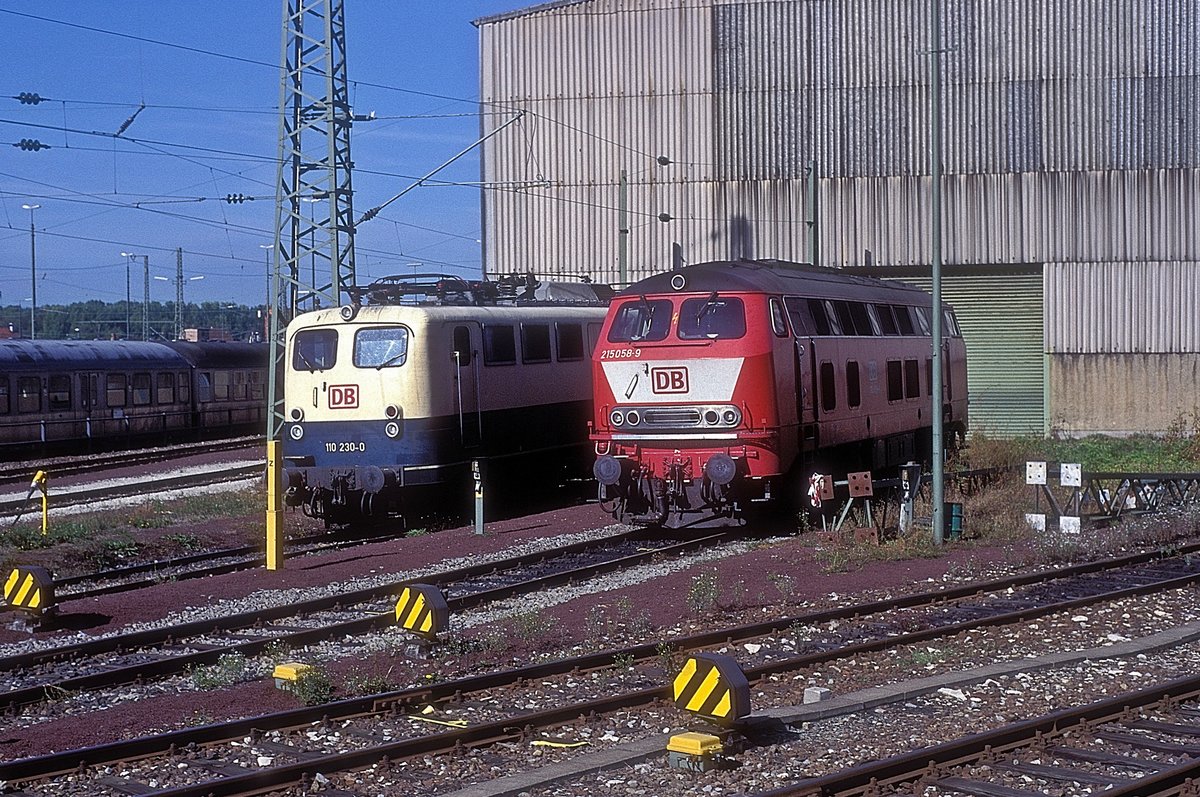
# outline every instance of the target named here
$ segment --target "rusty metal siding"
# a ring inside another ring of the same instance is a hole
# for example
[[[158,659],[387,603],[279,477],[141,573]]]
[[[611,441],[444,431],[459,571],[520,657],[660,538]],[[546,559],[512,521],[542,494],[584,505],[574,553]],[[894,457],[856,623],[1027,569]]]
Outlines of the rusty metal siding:
[[[1045,309],[1048,351],[1055,354],[1195,353],[1200,351],[1200,262],[1080,263],[1047,263],[1045,274]]]

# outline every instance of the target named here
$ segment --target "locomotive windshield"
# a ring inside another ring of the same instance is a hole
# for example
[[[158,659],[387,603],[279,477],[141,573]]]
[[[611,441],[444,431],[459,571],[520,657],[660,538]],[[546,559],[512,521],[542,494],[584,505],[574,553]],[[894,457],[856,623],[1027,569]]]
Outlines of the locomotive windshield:
[[[312,372],[331,369],[336,362],[337,332],[329,329],[311,329],[298,332],[294,338],[292,369]]]
[[[746,331],[745,309],[742,300],[736,297],[720,298],[715,293],[707,298],[692,298],[684,301],[680,310],[677,333],[679,338],[684,340],[703,339],[725,339],[742,337]]]
[[[359,329],[355,335],[353,360],[356,367],[381,369],[387,367],[398,367],[404,365],[407,359],[408,339],[408,330],[403,327],[385,327]]]
[[[672,303],[669,299],[647,300],[644,296],[637,300],[624,303],[617,310],[608,334],[608,342],[617,342],[659,341],[665,339],[670,329],[671,319]]]

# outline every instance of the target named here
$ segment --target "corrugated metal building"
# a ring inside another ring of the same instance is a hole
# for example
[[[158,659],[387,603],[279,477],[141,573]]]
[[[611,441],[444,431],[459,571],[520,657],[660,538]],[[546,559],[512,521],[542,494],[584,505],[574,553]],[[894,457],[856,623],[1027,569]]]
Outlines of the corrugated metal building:
[[[928,0],[578,0],[547,4],[479,21],[484,135],[517,116],[518,120],[486,142],[483,159],[485,270],[586,274],[606,281],[632,280],[671,267],[675,244],[687,262],[746,256],[808,261],[815,242],[819,263],[929,282]],[[1197,411],[1200,252],[1200,0],[944,0],[944,285],[968,337],[973,426],[995,432],[1155,432]],[[809,198],[811,162],[815,165],[815,207]]]

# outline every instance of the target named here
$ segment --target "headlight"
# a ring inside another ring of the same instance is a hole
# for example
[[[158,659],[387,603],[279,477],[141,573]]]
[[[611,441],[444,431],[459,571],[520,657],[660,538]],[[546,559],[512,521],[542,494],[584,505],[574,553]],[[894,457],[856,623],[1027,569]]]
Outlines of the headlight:
[[[631,426],[637,426],[640,422],[640,413],[636,410],[631,410],[626,413],[626,422]]]
[[[741,419],[740,411],[735,408],[731,408],[725,410],[722,416],[724,423],[731,426],[737,425]]]
[[[704,412],[704,421],[706,425],[713,426],[717,425],[720,419],[720,415],[715,409],[710,409]]]
[[[302,426],[298,424],[294,424],[289,429],[289,436],[294,440],[300,441],[304,435],[304,431]]]
[[[385,407],[385,416],[389,419],[397,419],[400,415],[400,408],[396,405],[390,404]]]
[[[392,420],[385,425],[385,433],[387,437],[394,439],[400,435],[400,427],[398,423]]]
[[[294,422],[299,422],[303,420],[304,414],[303,409],[299,407],[296,407],[290,410],[289,415],[290,419]]]
[[[619,410],[613,410],[610,414],[609,419],[612,426],[620,426],[624,424],[625,418],[624,413]]]
[[[339,308],[339,315],[343,320],[348,322],[354,319],[358,312],[358,307],[355,303],[350,305],[344,305]]]

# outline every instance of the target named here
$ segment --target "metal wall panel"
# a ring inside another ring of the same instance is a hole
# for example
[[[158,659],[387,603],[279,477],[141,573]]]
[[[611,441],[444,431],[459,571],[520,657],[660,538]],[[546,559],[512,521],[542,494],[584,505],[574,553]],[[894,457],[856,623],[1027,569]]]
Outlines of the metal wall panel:
[[[1042,304],[1043,276],[1030,270],[1024,273],[1000,273],[945,276],[942,283],[944,301],[952,305],[962,330],[967,350],[970,430],[993,435],[1043,434],[1047,427],[1045,400],[1045,360]],[[931,290],[930,278],[907,278],[903,281]]]
[[[1051,263],[1046,266],[1045,314],[1047,321],[1047,346],[1050,353],[1116,354],[1131,353],[1200,353],[1200,262],[1126,263]]]

